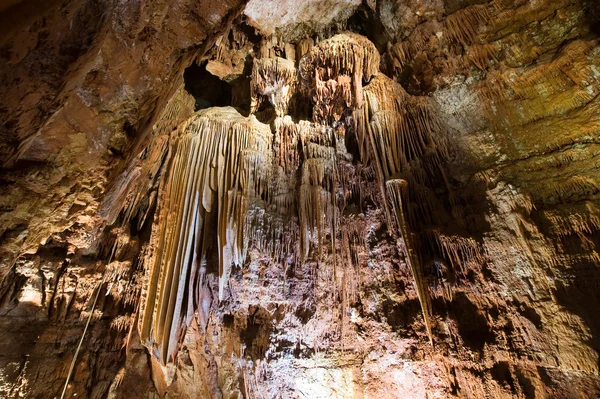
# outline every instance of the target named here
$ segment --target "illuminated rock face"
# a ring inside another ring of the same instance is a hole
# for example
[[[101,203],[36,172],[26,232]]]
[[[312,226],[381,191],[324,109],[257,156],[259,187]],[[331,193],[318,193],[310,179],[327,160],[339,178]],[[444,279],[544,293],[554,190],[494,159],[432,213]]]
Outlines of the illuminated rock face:
[[[354,11],[362,2],[355,0],[312,0],[300,3],[290,0],[272,1],[249,0],[244,12],[249,24],[257,29],[265,36],[270,36],[276,33],[290,34],[297,30],[307,29],[306,25],[311,29],[319,28],[338,21],[343,21],[351,16]]]
[[[177,1],[166,3],[96,1],[35,6],[26,0],[0,3],[8,22],[2,44],[1,156],[0,282],[0,397],[59,397],[68,378],[65,397],[338,398],[594,398],[599,395],[600,177],[598,142],[600,135],[598,6],[591,2],[495,0],[487,3],[458,1],[311,1],[302,3]],[[85,332],[72,372],[68,369]]]

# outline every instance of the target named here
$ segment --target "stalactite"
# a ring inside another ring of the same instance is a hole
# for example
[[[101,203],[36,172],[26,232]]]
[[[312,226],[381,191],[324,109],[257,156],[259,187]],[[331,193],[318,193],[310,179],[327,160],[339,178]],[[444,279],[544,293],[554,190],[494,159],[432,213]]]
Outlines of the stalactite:
[[[115,184],[108,194],[109,200],[105,201],[106,207],[101,211],[111,225],[121,213],[124,224],[137,217],[138,229],[142,227],[146,221],[149,211],[153,209],[156,199],[154,193],[162,172],[162,168],[166,161],[169,145],[169,136],[173,130],[194,112],[195,99],[182,86],[175,93],[166,106],[153,126],[152,136],[149,145],[141,151],[136,162],[132,163],[126,173],[122,174],[122,179]],[[114,207],[113,204],[119,204],[121,207]],[[145,196],[148,192],[152,193],[149,197]]]
[[[405,193],[407,184],[406,180],[400,179],[394,179],[386,181],[386,186],[389,198],[395,213],[397,222],[406,246],[407,260],[412,272],[420,303],[428,336],[431,343],[433,342],[430,317],[431,313],[431,303],[426,282],[423,276],[421,262],[414,243],[414,235],[408,225],[404,214],[402,197],[406,195]]]
[[[388,52],[392,60],[394,69],[401,71],[404,67],[406,63],[410,58],[410,42],[406,41],[401,41],[389,46]]]
[[[492,13],[488,4],[480,4],[459,10],[449,15],[442,21],[426,21],[413,30],[409,38],[393,44],[388,45],[388,53],[394,73],[397,76],[401,74],[405,67],[421,54],[432,49],[434,43],[439,41],[451,47],[462,46],[466,51],[465,60],[482,70],[486,69],[492,60],[497,61],[496,54],[497,50],[494,45],[478,44],[478,34],[481,26],[488,26],[492,18]],[[465,67],[460,65],[461,61],[457,58],[451,58],[445,61],[446,65],[455,71]],[[460,49],[454,51],[461,53]]]
[[[296,59],[298,60],[302,59],[302,57],[308,53],[314,45],[315,44],[313,39],[309,38],[307,38],[300,40],[296,45]]]
[[[341,98],[347,104],[357,108],[361,108],[363,99],[362,88],[363,81],[368,81],[378,74],[380,60],[378,51],[370,41],[364,37],[356,34],[347,32],[323,41],[312,47],[308,54],[301,59],[300,66],[300,73],[314,99],[316,109],[326,108],[331,109],[332,105],[327,103],[333,97]],[[322,119],[326,115],[325,111],[319,113]],[[321,122],[317,118],[315,122]]]
[[[594,99],[600,89],[600,81],[589,64],[590,57],[594,57],[593,49],[597,44],[597,40],[574,40],[566,45],[553,59],[541,61],[526,69],[520,68],[507,69],[501,72],[495,71],[489,73],[487,79],[476,85],[476,92],[481,98],[487,112],[490,116],[495,128],[499,128],[511,125],[532,123],[547,117],[564,113],[582,107]],[[540,95],[550,100],[543,103],[539,101]],[[535,55],[534,60],[542,55]]]
[[[303,262],[308,255],[311,241],[320,251],[325,235],[328,230],[331,234],[333,255],[335,264],[335,253],[337,230],[337,218],[336,193],[338,185],[338,176],[336,166],[336,151],[335,147],[336,139],[333,129],[323,126],[301,121],[299,125],[299,134],[302,154],[304,158],[301,169],[301,177],[299,191],[299,215],[301,236],[300,240],[301,258]]]
[[[131,316],[126,316],[120,315],[111,321],[110,326],[110,328],[116,331],[120,332],[124,332],[129,330],[133,322],[133,320]]]
[[[421,185],[430,185],[430,176],[443,175],[442,162],[447,156],[447,144],[440,133],[441,129],[439,122],[428,104],[419,99],[411,99],[398,84],[381,75],[373,80],[364,90],[366,107],[354,111],[355,129],[362,160],[367,163],[373,161],[377,166],[380,181],[384,182],[391,177],[401,175]],[[381,185],[382,193],[385,193],[385,188]]]
[[[267,213],[264,208],[260,206],[265,204],[257,205],[249,210],[246,226],[244,233],[248,243],[248,247],[255,245],[264,254],[270,257],[272,262],[283,265],[300,263],[298,244],[300,240],[298,233],[298,224],[293,217],[289,217],[290,210],[296,210],[296,203],[284,209],[272,209],[266,206]]]
[[[474,43],[479,26],[485,24],[491,17],[489,10],[487,5],[475,5],[450,14],[444,21],[445,27],[451,40],[459,43],[466,47],[470,44]]]
[[[108,284],[106,295],[111,294],[115,300],[121,300],[127,289],[128,282],[130,281],[133,270],[131,262],[121,262],[115,261],[108,265],[106,270],[107,276],[106,280]]]
[[[475,65],[479,69],[483,71],[491,67],[493,63],[497,64],[499,63],[498,54],[500,50],[498,44],[489,43],[484,44],[480,44],[471,46],[466,49],[466,53],[465,57],[468,63]]]
[[[289,104],[296,82],[296,69],[293,61],[277,57],[278,58],[264,58],[254,60],[254,64],[251,79],[251,113],[255,113],[258,109],[264,97],[268,98],[269,102],[274,106],[277,116],[282,117],[287,113]]]
[[[300,155],[298,150],[299,140],[300,140],[297,125],[289,115],[284,117],[277,117],[274,122],[275,131],[274,144],[274,150],[276,162],[285,172],[291,172],[297,170],[300,164]]]
[[[389,176],[409,171],[416,160],[423,161],[428,152],[439,150],[431,134],[432,130],[428,118],[415,117],[410,114],[402,115],[393,111],[379,111],[372,116],[370,130],[373,134],[371,139],[380,157],[384,175]],[[426,159],[434,162],[439,161],[439,157],[430,157]]]
[[[457,235],[444,235],[440,229],[452,218],[454,228],[466,225],[466,210],[454,192],[445,171],[445,165],[449,157],[449,145],[442,125],[428,99],[409,96],[400,85],[383,75],[378,75],[364,89],[365,106],[361,109],[354,109],[353,116],[355,131],[362,162],[374,165],[382,196],[388,199],[391,209],[384,204],[389,226],[392,226],[392,213],[404,241],[408,260],[416,286],[429,337],[432,341],[430,289],[422,267],[430,259],[446,259],[452,275],[458,272],[465,277],[467,269],[483,263],[485,258],[480,252],[478,243],[474,239]],[[443,296],[447,298],[452,298],[450,282],[454,279],[446,273],[439,276],[444,282]],[[440,198],[435,189],[439,192],[440,185],[446,189],[446,198]],[[448,214],[444,209],[443,200],[448,202],[451,208]]]
[[[217,108],[200,111],[180,127],[179,132],[171,147],[172,159],[168,173],[168,179],[162,193],[164,199],[157,216],[161,221],[153,233],[152,242],[154,251],[149,269],[149,273],[141,322],[141,339],[149,344],[158,358],[165,362],[175,354],[182,331],[187,322],[186,317],[193,295],[192,283],[199,264],[205,256],[214,236],[208,232],[215,218],[217,225],[216,239],[219,262],[219,298],[223,298],[225,288],[232,264],[241,265],[246,255],[246,245],[243,234],[247,211],[248,197],[262,194],[266,189],[268,178],[263,164],[270,163],[271,132],[267,126],[260,123],[254,117],[243,118],[232,108]]]
[[[543,217],[549,222],[549,233],[554,236],[559,237],[567,237],[573,235],[590,235],[594,234],[600,230],[600,210],[593,204],[588,201],[581,209],[573,210],[568,210],[555,209],[542,212]]]
[[[434,235],[443,255],[449,260],[453,270],[462,273],[463,276],[466,276],[469,269],[468,266],[470,263],[481,264],[484,262],[484,257],[477,242],[473,239],[469,237],[462,237],[454,235],[450,236],[438,233]]]
[[[389,46],[389,55],[391,59],[393,69],[396,73],[400,73],[409,62],[416,58],[418,54],[426,50],[429,46],[433,37],[442,37],[446,36],[446,28],[443,23],[435,21],[429,21],[420,25],[414,30],[409,38],[403,41],[395,43]]]

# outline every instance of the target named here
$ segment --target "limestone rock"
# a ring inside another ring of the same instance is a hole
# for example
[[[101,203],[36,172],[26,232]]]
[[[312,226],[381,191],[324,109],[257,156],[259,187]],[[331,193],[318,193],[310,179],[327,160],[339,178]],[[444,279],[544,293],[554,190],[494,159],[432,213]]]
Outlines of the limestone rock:
[[[599,7],[592,0],[409,0],[221,1],[8,1],[0,2],[0,121],[0,397],[78,397],[321,398],[594,398],[599,395],[600,175],[600,70]]]

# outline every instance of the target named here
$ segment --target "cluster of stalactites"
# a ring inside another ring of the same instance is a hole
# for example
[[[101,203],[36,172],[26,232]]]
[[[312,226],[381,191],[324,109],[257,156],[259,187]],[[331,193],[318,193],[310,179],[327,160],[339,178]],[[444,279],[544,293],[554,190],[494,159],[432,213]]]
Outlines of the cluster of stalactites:
[[[251,113],[255,113],[261,105],[263,98],[267,98],[274,108],[278,117],[284,116],[288,110],[290,100],[293,94],[297,79],[296,69],[293,61],[282,58],[277,57],[271,58],[255,59],[251,79]]]
[[[299,141],[298,126],[289,115],[282,117],[277,117],[274,121],[274,142],[273,149],[277,166],[281,168],[284,173],[290,173],[296,171],[300,164],[300,153],[298,150]]]
[[[325,187],[332,184],[330,178],[332,165],[323,158],[313,158],[304,162],[302,170],[302,181],[299,194],[299,209],[300,227],[301,235],[300,239],[301,259],[303,261],[307,258],[311,241],[320,249],[322,248],[323,238],[328,227],[334,225],[334,214],[335,210],[332,192]]]
[[[336,162],[341,152],[345,152],[345,148],[340,148],[340,141],[332,128],[305,121],[295,122],[287,115],[283,117],[276,117],[273,124],[273,162],[268,192],[255,202],[251,211],[252,222],[247,225],[251,227],[247,232],[250,241],[275,260],[287,259],[290,255],[300,262],[304,262],[307,258],[311,247],[321,248],[325,235],[330,232],[335,236],[336,206],[336,190],[339,180],[336,171]],[[298,216],[298,226],[294,221]]]
[[[447,143],[442,134],[441,123],[426,98],[412,97],[405,93],[400,85],[381,74],[364,88],[365,106],[353,112],[354,128],[362,160],[366,164],[374,162],[378,167],[381,180],[401,177],[426,186],[433,184],[432,177],[441,175],[445,180],[442,164],[448,157]]]
[[[322,248],[323,242],[326,232],[331,232],[332,245],[335,250],[336,222],[336,211],[335,192],[337,185],[335,135],[333,129],[305,121],[301,121],[297,126],[300,148],[303,158],[300,174],[299,198],[298,209],[301,236],[300,237],[300,247],[301,261],[305,260],[309,253],[311,243],[318,249]]]
[[[300,73],[309,94],[312,95],[315,106],[313,114],[314,121],[318,123],[331,123],[339,120],[344,109],[349,108],[361,108],[363,99],[362,85],[364,81],[368,81],[379,73],[380,56],[373,43],[363,36],[347,32],[323,41],[310,49],[300,62]]]
[[[439,149],[433,137],[432,121],[425,117],[421,118],[426,113],[426,109],[415,108],[417,109],[407,109],[408,112],[400,113],[393,111],[380,111],[374,114],[370,122],[372,135],[373,146],[380,156],[380,162],[384,176],[395,176],[399,174],[415,172],[421,167],[421,163],[428,157],[432,157],[433,161],[439,161],[439,157],[434,156]],[[425,179],[424,175],[421,180]]]
[[[476,4],[457,11],[449,15],[442,21],[428,21],[418,26],[406,40],[388,46],[388,50],[392,63],[397,72],[401,72],[405,66],[427,51],[431,50],[433,45],[438,45],[438,41],[442,41],[443,45],[450,46],[460,44],[467,54],[466,59],[481,69],[490,64],[490,58],[494,58],[494,46],[479,43],[479,35],[483,27],[488,26],[495,20],[495,13],[500,11],[490,9],[491,2],[486,4]]]
[[[216,218],[217,229],[216,240],[219,263],[219,298],[222,299],[232,264],[241,265],[245,257],[247,245],[244,234],[249,198],[262,195],[268,184],[272,136],[269,127],[257,121],[254,117],[244,118],[232,107],[201,110],[180,126],[178,133],[172,140],[165,184],[161,189],[161,201],[151,240],[153,252],[150,256],[149,272],[140,326],[141,338],[161,361],[166,362],[175,354],[185,326],[197,308],[198,269],[206,259],[207,251],[214,241],[213,222]]]
[[[364,89],[364,106],[353,111],[354,127],[362,162],[375,165],[382,195],[387,200],[384,204],[389,226],[396,224],[402,236],[406,248],[407,262],[411,268],[422,309],[427,331],[431,340],[431,328],[430,324],[431,304],[428,287],[423,275],[419,230],[421,224],[441,223],[438,213],[440,203],[431,187],[435,185],[439,178],[443,178],[449,190],[443,167],[444,160],[448,158],[445,141],[441,137],[441,125],[427,99],[409,96],[399,84],[381,74],[371,81]]]
[[[377,75],[364,89],[365,106],[353,112],[354,127],[363,163],[369,163],[372,157],[378,158],[383,166],[386,177],[401,171],[397,167],[391,166],[400,160],[398,156],[405,155],[406,159],[418,158],[424,154],[427,148],[437,147],[442,152],[446,153],[445,145],[437,134],[440,130],[440,123],[427,100],[422,98],[409,96],[399,84],[384,75]],[[385,143],[394,142],[394,148],[390,149]],[[384,137],[378,137],[382,132]]]
[[[154,125],[148,145],[141,150],[136,160],[129,165],[128,169],[111,189],[107,196],[104,207],[101,212],[108,225],[114,224],[118,216],[122,215],[122,223],[126,224],[133,220],[137,222],[136,227],[139,231],[145,223],[156,202],[156,190],[168,148],[169,135],[177,126],[188,118],[194,111],[195,99],[186,91],[182,85],[170,99]],[[116,204],[124,205],[120,207],[114,206]]]
[[[295,262],[299,261],[297,245],[299,241],[297,224],[295,214],[298,205],[296,182],[296,173],[302,162],[299,149],[300,142],[298,125],[287,115],[283,117],[276,117],[273,123],[272,162],[268,189],[260,198],[256,198],[251,202],[247,220],[245,236],[249,245],[260,249],[261,253],[268,256],[274,262],[285,264],[289,261]]]
[[[336,157],[340,151],[345,152],[345,148],[339,149],[344,140],[336,140],[334,129],[326,126],[331,121],[324,117],[314,119],[322,121],[323,125],[306,121],[295,122],[287,114],[290,99],[296,87],[296,71],[293,61],[279,58],[264,58],[255,61],[251,80],[252,112],[256,111],[264,98],[268,98],[275,108],[276,116],[273,122],[274,141],[273,146],[274,161],[271,182],[268,194],[261,205],[276,217],[266,219],[261,211],[251,212],[258,225],[265,222],[258,230],[248,232],[252,240],[257,240],[260,247],[265,235],[272,236],[271,229],[282,225],[279,221],[289,218],[290,209],[297,209],[300,257],[302,262],[307,258],[311,247],[320,248],[325,235],[330,232],[335,242],[336,204]],[[321,45],[330,48],[332,53],[327,65],[332,79],[328,79],[327,85],[334,87],[331,92],[322,91],[325,85],[317,85],[317,98],[323,99],[316,108],[339,119],[343,110],[353,105],[356,94],[362,87],[363,74],[369,78],[375,74],[379,63],[377,52],[368,40],[357,35],[349,34],[334,38]],[[343,96],[339,109],[328,108],[323,105],[336,93]],[[282,248],[292,248],[287,238],[276,237]],[[300,52],[305,60],[311,57],[310,46]],[[358,89],[352,90],[352,77],[356,76]],[[335,84],[339,80],[346,90],[337,90]],[[337,78],[331,68],[337,68],[342,75]],[[281,237],[292,237],[291,233],[284,233]],[[274,255],[282,257],[277,247]],[[376,57],[375,68],[372,61]],[[308,91],[313,89],[305,87]]]
[[[403,111],[408,95],[399,84],[382,74],[378,74],[363,90],[364,96],[364,106],[359,109],[355,109],[353,113],[354,129],[355,134],[358,145],[362,163],[366,165],[374,163],[378,176],[380,182],[386,181],[380,165],[380,156],[376,146],[377,141],[372,138],[374,134],[371,127],[371,119],[373,114],[380,111],[389,111],[400,113]],[[382,193],[386,192],[382,186]],[[388,225],[390,221],[388,216]]]
[[[379,55],[374,45],[362,36],[346,33],[321,42],[309,50],[300,61],[300,88],[314,99],[313,122],[295,122],[287,114],[290,100],[298,83],[294,62],[278,58],[255,59],[251,82],[252,112],[256,111],[265,97],[271,102],[276,113],[271,128],[252,117],[243,119],[233,108],[218,108],[201,111],[181,125],[171,140],[170,159],[151,240],[150,273],[142,311],[141,336],[163,363],[175,355],[185,325],[198,307],[199,273],[211,245],[217,245],[219,264],[219,298],[222,298],[232,264],[242,266],[248,247],[254,246],[277,262],[306,261],[312,248],[321,250],[326,237],[330,237],[335,276],[337,239],[342,249],[340,259],[352,262],[356,255],[347,247],[357,238],[339,226],[347,196],[352,197],[356,181],[343,169],[353,161],[345,146],[346,129],[354,129],[359,146],[362,168],[375,171],[389,226],[396,225],[404,238],[408,262],[413,273],[428,333],[431,339],[431,304],[422,268],[419,224],[442,224],[436,216],[439,204],[430,188],[445,177],[442,164],[447,157],[445,144],[440,138],[441,125],[426,99],[410,97],[398,83],[378,73]],[[468,250],[445,241],[439,243],[453,261],[463,262]],[[212,244],[210,227],[217,224],[216,244]],[[343,121],[354,121],[354,127],[338,122]]]

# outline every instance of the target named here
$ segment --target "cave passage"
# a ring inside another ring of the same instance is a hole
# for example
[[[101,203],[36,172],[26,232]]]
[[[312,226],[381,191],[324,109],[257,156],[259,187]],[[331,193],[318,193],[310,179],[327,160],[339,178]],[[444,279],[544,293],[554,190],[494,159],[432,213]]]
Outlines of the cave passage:
[[[195,98],[195,111],[212,107],[220,107],[232,105],[232,88],[228,83],[207,71],[205,61],[200,64],[194,62],[184,71],[184,75],[185,90]]]

